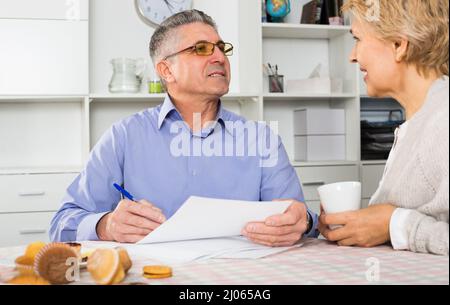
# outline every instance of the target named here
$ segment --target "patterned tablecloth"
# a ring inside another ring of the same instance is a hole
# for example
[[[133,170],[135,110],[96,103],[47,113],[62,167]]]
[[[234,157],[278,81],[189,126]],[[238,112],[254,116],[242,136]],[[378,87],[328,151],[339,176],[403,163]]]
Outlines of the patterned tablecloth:
[[[292,249],[285,252],[261,259],[214,259],[173,266],[173,277],[167,279],[147,280],[141,276],[143,266],[154,262],[141,259],[133,259],[133,266],[124,283],[175,284],[199,285],[208,284],[238,285],[323,284],[444,284],[449,285],[449,257],[415,253],[404,251],[395,251],[389,246],[381,246],[374,248],[340,247],[333,243],[317,239],[310,239],[305,241],[303,247]],[[1,262],[12,259],[23,253],[25,247],[0,248],[0,276],[4,278],[11,272],[12,268],[1,264]],[[77,284],[91,284],[92,280],[86,271],[82,271],[80,280]]]

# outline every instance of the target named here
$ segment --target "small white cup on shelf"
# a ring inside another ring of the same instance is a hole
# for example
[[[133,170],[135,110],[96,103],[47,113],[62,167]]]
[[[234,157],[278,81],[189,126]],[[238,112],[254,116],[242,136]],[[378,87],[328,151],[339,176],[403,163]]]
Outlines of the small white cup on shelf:
[[[361,206],[361,182],[351,181],[349,182],[341,182],[324,185],[318,188],[319,195],[323,209],[326,214],[331,214],[343,212],[359,210]],[[334,229],[342,227],[341,225],[330,225],[330,229]]]

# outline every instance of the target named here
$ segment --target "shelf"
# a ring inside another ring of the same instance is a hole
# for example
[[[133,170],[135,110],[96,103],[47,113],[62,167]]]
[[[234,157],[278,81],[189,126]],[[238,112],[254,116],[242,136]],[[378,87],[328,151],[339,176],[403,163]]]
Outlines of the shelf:
[[[232,100],[250,100],[257,101],[259,98],[259,94],[257,93],[229,93],[222,97],[221,100],[227,101]]]
[[[56,103],[67,103],[80,102],[84,100],[85,96],[67,96],[53,95],[55,96],[26,95],[22,96],[18,95],[0,95],[0,103],[21,102],[34,103],[32,102],[43,103],[53,102]]]
[[[165,99],[166,95],[165,93],[157,94],[147,94],[143,93],[129,94],[113,94],[107,93],[105,94],[94,94],[88,95],[92,102],[161,102]],[[227,101],[232,100],[243,100],[252,99],[254,100],[258,98],[258,94],[246,93],[231,93],[222,97],[221,100]]]
[[[336,160],[338,161],[309,161],[303,162],[291,160],[291,164],[293,167],[297,167],[326,166],[339,166],[358,165],[358,161]]]
[[[264,38],[283,38],[306,39],[328,39],[348,34],[351,28],[350,26],[335,26],[325,25],[303,24],[270,23],[262,23],[262,34]]]
[[[79,173],[83,170],[81,166],[66,167],[62,166],[61,167],[55,166],[57,167],[18,167],[4,168],[0,168],[0,175],[8,175],[31,174],[46,174],[67,173]]]
[[[120,93],[116,94],[106,93],[104,94],[90,94],[89,97],[92,102],[119,102],[117,103],[124,102],[162,102],[165,97],[165,93],[157,94],[145,94],[140,93],[132,94],[124,94]]]
[[[265,93],[263,97],[264,101],[297,100],[313,100],[336,99],[341,99],[356,98],[357,96],[353,94],[344,93],[328,94],[300,94],[278,93]]]
[[[364,165],[385,165],[387,161],[388,160],[361,160],[361,164]]]

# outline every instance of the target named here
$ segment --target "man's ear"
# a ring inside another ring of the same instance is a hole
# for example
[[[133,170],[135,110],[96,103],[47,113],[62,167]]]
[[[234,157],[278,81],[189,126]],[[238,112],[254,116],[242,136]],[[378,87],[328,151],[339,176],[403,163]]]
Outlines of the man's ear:
[[[167,61],[163,60],[162,59],[156,66],[156,71],[157,73],[160,77],[162,79],[167,83],[170,83],[175,81],[175,78],[170,68],[170,64]]]
[[[401,62],[406,56],[407,51],[409,42],[408,41],[406,38],[402,38],[398,41],[397,41],[393,44],[395,60],[398,62]]]

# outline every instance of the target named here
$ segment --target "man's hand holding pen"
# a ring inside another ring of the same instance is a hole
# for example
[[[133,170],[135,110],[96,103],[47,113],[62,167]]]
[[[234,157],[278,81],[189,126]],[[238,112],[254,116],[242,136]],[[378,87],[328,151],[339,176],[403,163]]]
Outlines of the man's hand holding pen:
[[[104,240],[131,243],[135,243],[142,239],[147,235],[154,230],[166,220],[164,215],[161,210],[146,200],[141,200],[137,203],[128,199],[122,199],[119,203],[114,211],[105,215],[97,224],[97,234],[100,240]]]
[[[126,199],[121,200],[113,212],[106,214],[100,220],[97,225],[97,234],[100,240],[113,241],[128,243],[135,243],[142,239],[164,222],[166,219],[161,210],[145,199],[136,201],[130,193],[116,183],[113,185]]]

